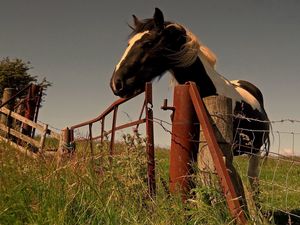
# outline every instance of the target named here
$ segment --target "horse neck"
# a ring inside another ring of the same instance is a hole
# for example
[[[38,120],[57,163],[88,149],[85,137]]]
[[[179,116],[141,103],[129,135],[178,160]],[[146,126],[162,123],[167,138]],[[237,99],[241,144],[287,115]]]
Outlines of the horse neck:
[[[187,67],[175,67],[171,69],[171,71],[174,77],[179,84],[183,84],[189,81],[192,81],[196,83],[200,90],[201,97],[205,97],[218,94],[217,93],[216,86],[208,73],[199,56],[195,61],[194,63]]]
[[[232,86],[231,82],[218,73],[214,68],[207,60],[205,56],[200,52],[194,63],[189,66],[185,67],[175,67],[171,69],[171,73],[172,72],[176,80],[179,84],[183,84],[189,81],[195,82],[199,86],[201,96],[204,97],[215,95],[221,95],[236,99],[240,98],[234,87]]]

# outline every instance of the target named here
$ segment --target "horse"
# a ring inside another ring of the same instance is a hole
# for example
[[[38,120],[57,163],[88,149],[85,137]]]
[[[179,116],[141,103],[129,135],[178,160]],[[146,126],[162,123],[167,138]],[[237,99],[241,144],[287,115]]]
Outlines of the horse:
[[[217,59],[215,54],[207,47],[201,43],[195,35],[181,24],[164,20],[164,15],[160,9],[156,8],[153,18],[141,20],[134,15],[133,16],[134,25],[130,27],[133,29],[126,49],[121,59],[114,69],[110,84],[113,93],[119,97],[128,98],[138,94],[144,91],[145,83],[150,82],[157,77],[161,77],[167,70],[171,73],[178,84],[184,84],[189,81],[195,82],[199,88],[201,97],[205,97],[218,95],[222,95],[232,99],[233,104],[233,133],[236,138],[233,145],[233,155],[249,154],[248,177],[250,182],[250,186],[254,189],[254,183],[258,181],[259,169],[259,162],[263,151],[268,154],[270,146],[270,125],[268,117],[264,107],[264,102],[262,93],[257,87],[248,81],[240,80],[230,81],[218,73],[215,68]]]

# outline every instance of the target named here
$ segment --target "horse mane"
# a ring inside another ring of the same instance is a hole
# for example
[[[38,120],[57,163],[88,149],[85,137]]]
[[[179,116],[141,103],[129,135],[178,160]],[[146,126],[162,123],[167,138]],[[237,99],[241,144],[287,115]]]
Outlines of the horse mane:
[[[173,61],[175,66],[180,67],[187,67],[195,62],[199,54],[204,55],[209,64],[215,69],[217,58],[213,51],[206,46],[201,43],[195,35],[186,28],[180,24],[167,21],[165,21],[165,27],[173,26],[185,30],[186,34],[186,42],[181,48],[179,52],[169,54],[168,57]],[[147,30],[155,29],[155,23],[153,18],[150,19],[145,19],[139,22],[130,35],[130,37],[134,36],[135,34],[143,32]]]
[[[199,55],[200,54],[204,55],[204,56],[210,65],[211,65],[214,69],[217,61],[217,58],[215,54],[207,46],[203,45],[193,33],[186,28],[181,25],[177,24],[171,24],[167,26],[179,26],[183,28],[181,29],[184,29],[186,33],[186,43],[181,47],[180,51],[170,55],[169,57],[175,62],[175,66],[180,67],[187,67],[194,63]]]

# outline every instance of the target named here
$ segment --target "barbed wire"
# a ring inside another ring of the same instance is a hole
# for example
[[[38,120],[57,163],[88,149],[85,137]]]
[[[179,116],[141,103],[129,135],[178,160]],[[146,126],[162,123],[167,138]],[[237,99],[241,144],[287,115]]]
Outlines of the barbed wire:
[[[62,129],[55,127],[51,125],[40,120],[37,120],[37,122],[44,125],[48,125],[48,127],[59,132],[63,131],[62,130]]]
[[[263,172],[267,168],[263,165],[268,162],[268,159],[263,159],[260,167],[259,176],[259,182],[261,187],[269,193],[263,202],[259,202],[267,209],[271,209],[275,211],[281,212],[290,217],[300,218],[300,216],[287,208],[293,208],[289,205],[290,197],[291,196],[300,194],[300,188],[297,186],[291,184],[295,171],[300,171],[300,157],[297,157],[295,151],[295,141],[297,136],[299,138],[300,132],[290,131],[281,131],[276,129],[272,131],[273,137],[276,141],[276,144],[270,150],[268,158],[272,159],[274,164],[271,169],[269,177],[265,177]],[[151,121],[169,135],[174,136],[175,135],[172,131],[172,126],[177,125],[192,124],[189,122],[174,123],[157,117],[154,117]],[[250,118],[239,115],[228,114],[227,116],[231,116],[238,119],[265,123],[279,124],[286,123],[300,123],[300,120],[290,119],[286,119],[266,121]],[[287,135],[291,136],[291,155],[286,155],[282,154],[282,149],[283,135]],[[239,137],[235,137],[236,140],[229,144],[233,145],[237,145],[238,149],[248,147],[252,151],[256,150],[261,151],[262,149],[255,148],[254,146],[245,146],[240,142]],[[258,133],[269,133],[269,130],[263,130],[242,128],[238,126],[236,130],[240,132],[244,131]],[[201,141],[195,140],[194,134],[189,134],[179,138],[199,144]],[[81,136],[81,140],[84,139],[89,141],[89,135],[88,131],[83,134],[78,131],[77,136]],[[285,167],[284,179],[279,179],[277,174],[282,174],[281,169]],[[243,173],[240,168],[238,171],[244,177],[248,178],[249,176]],[[225,115],[220,113],[211,116],[223,116]],[[278,200],[278,191],[280,192],[282,197]],[[199,125],[201,123],[192,123],[195,125]],[[249,156],[256,154],[250,152]],[[88,144],[86,142],[86,148],[88,148]],[[277,205],[273,202],[278,201]],[[294,206],[300,208],[300,206]]]

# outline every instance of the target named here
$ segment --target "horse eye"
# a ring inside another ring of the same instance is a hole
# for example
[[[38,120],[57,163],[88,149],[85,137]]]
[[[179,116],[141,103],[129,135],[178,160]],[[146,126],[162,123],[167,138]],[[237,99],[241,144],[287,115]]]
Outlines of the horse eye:
[[[147,47],[152,47],[153,46],[153,42],[149,41],[147,42],[145,42],[144,46]]]

